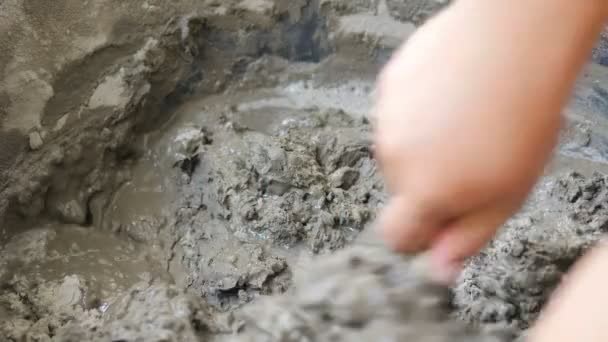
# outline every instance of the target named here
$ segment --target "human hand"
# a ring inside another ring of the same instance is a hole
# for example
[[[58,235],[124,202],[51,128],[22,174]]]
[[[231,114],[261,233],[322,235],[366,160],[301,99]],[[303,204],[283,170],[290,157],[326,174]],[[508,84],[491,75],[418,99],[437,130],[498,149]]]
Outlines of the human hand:
[[[450,282],[460,270],[462,261],[480,250],[494,235],[498,227],[520,207],[542,172],[557,141],[561,119],[560,113],[597,31],[593,25],[581,35],[569,34],[581,26],[580,21],[569,22],[556,38],[546,37],[544,30],[520,30],[521,26],[545,25],[554,27],[544,9],[541,14],[539,1],[530,2],[528,6],[536,6],[535,10],[523,6],[513,17],[503,14],[518,10],[500,2],[463,1],[426,24],[398,51],[383,71],[378,81],[378,96],[375,110],[376,138],[376,153],[393,196],[381,215],[379,227],[387,243],[400,252],[415,253],[430,249],[437,281]],[[545,53],[558,51],[558,55],[547,61]],[[559,1],[562,7],[585,5]],[[565,12],[566,8],[558,7],[554,14]]]

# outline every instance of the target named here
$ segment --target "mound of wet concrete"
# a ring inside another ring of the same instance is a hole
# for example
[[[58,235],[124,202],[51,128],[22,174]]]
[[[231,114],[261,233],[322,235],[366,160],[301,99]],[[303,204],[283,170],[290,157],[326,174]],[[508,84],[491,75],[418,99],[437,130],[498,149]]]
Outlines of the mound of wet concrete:
[[[374,158],[369,119],[375,75],[394,48],[445,3],[438,1],[322,1],[304,0],[200,1],[90,2],[5,0],[0,7],[0,40],[5,48],[0,53],[0,341],[306,341],[400,339],[427,341],[508,341],[530,326],[566,270],[605,232],[605,176],[590,171],[606,172],[608,71],[594,64],[584,72],[566,114],[570,122],[554,163],[528,203],[479,257],[471,259],[459,283],[451,290],[432,285],[416,263],[375,246],[348,247],[368,230],[387,195]],[[321,253],[310,263],[300,261]]]
[[[449,289],[435,285],[429,280],[424,257],[408,258],[388,253],[382,245],[373,246],[359,246],[342,251],[308,264],[295,286],[295,291],[287,296],[264,299],[244,309],[244,324],[234,341],[351,341],[355,340],[368,341],[378,340],[399,341],[481,341],[490,342],[511,341],[515,335],[507,329],[481,330],[469,327],[464,323],[451,319]]]

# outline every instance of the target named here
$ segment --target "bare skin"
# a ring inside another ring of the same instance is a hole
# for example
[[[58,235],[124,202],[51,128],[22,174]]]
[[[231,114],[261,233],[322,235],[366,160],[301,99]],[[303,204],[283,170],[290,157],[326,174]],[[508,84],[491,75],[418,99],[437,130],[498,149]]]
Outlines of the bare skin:
[[[577,75],[587,60],[608,13],[608,2],[601,0],[531,0],[516,2],[489,0],[460,0],[425,25],[396,53],[379,78],[376,111],[376,149],[386,180],[393,195],[380,220],[379,227],[387,243],[397,250],[406,253],[430,252],[438,281],[450,282],[460,270],[462,260],[475,254],[494,236],[498,227],[519,209],[541,174],[557,141],[561,120],[561,111],[570,95]],[[595,331],[608,322],[604,311],[608,304],[608,296],[590,298],[608,282],[608,251],[600,251],[588,257],[574,274],[572,282],[563,289],[535,331],[534,342],[554,342],[582,340],[591,342],[608,340],[608,336]],[[588,309],[595,317],[586,321],[578,314]],[[576,334],[579,329],[591,329],[586,339]],[[560,326],[557,317],[572,323]]]
[[[608,331],[605,327],[608,322],[607,315],[608,294],[605,289],[608,278],[606,274],[608,267],[608,247],[604,243],[582,259],[554,295],[552,301],[548,306],[529,336],[529,342],[563,342],[578,341],[593,342],[608,341]]]
[[[587,59],[602,26],[606,5],[603,0],[529,0],[515,5],[507,1],[460,0],[422,28],[396,53],[379,78],[379,93],[376,109],[376,148],[387,182],[394,195],[379,224],[387,242],[402,252],[413,253],[431,249],[438,273],[446,278],[457,270],[461,261],[479,251],[494,234],[497,228],[519,208],[542,172],[556,143],[561,121],[560,113],[571,92],[577,75]]]

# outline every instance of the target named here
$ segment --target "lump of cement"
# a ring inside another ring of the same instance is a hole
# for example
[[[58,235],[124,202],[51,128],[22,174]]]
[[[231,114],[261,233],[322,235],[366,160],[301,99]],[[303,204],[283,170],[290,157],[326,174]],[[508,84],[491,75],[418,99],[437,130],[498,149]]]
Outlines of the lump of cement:
[[[539,199],[533,199],[533,210],[529,208],[507,223],[504,229],[482,254],[472,259],[454,291],[454,303],[458,309],[458,316],[466,321],[477,324],[499,323],[509,325],[521,330],[527,329],[535,321],[543,306],[564,275],[580,256],[602,237],[608,228],[608,211],[605,206],[608,193],[605,176],[598,174],[588,178],[577,173],[573,173],[546,183]]]
[[[40,149],[43,145],[43,141],[40,133],[35,131],[30,133],[29,134],[29,145],[32,150],[36,150]]]
[[[4,284],[5,291],[0,296],[0,316],[2,320],[0,324],[0,336],[4,336],[11,341],[31,340],[40,341],[49,341],[55,330],[68,322],[81,316],[84,312],[86,287],[79,277],[72,275],[58,281],[47,282],[39,284],[34,280],[23,277],[16,277]]]
[[[366,125],[356,125],[343,114],[335,113],[324,118],[300,120],[296,119],[286,121],[274,136],[253,131],[238,132],[222,141],[221,145],[207,151],[202,158],[203,171],[199,178],[203,183],[203,202],[213,216],[227,220],[234,233],[245,241],[252,239],[264,239],[280,246],[292,246],[303,242],[314,252],[339,249],[354,238],[373,217],[375,211],[384,196],[382,182],[376,170],[376,165],[371,155],[369,130]]]
[[[591,177],[586,177],[578,173],[574,172],[560,179],[559,179],[553,191],[553,195],[559,200],[571,209],[568,215],[572,220],[583,225],[576,228],[579,229],[584,229],[595,235],[601,234],[608,230],[608,209],[604,204],[608,199],[608,177],[600,173],[596,173]],[[582,232],[576,231],[580,234]]]
[[[212,333],[218,332],[209,310],[202,302],[188,295],[183,291],[169,285],[158,285],[148,286],[143,283],[134,287],[124,296],[112,304],[103,316],[91,312],[80,320],[66,326],[59,331],[54,341],[70,342],[91,341],[123,341],[178,342],[197,342],[203,340]]]
[[[432,284],[426,277],[424,259],[412,259],[389,253],[381,247],[359,246],[340,251],[333,255],[324,257],[307,267],[296,283],[294,292],[282,297],[268,298],[260,301],[245,309],[241,314],[244,324],[232,341],[270,342],[339,341],[415,341],[419,342],[464,341],[494,342],[509,341],[514,337],[506,330],[482,331],[467,327],[464,323],[451,320],[449,314],[449,289]]]
[[[450,0],[386,0],[387,6],[391,15],[403,21],[409,21],[419,25],[423,24],[426,20],[435,14],[450,2]]]
[[[604,29],[593,51],[592,56],[593,60],[597,63],[603,65],[608,65],[608,30]]]
[[[284,292],[291,283],[291,274],[285,259],[274,255],[266,248],[259,244],[241,242],[216,220],[211,220],[202,212],[187,223],[187,230],[179,241],[179,251],[176,255],[175,260],[180,262],[182,266],[189,270],[187,278],[189,287],[205,298],[210,305],[223,311],[233,309],[247,303],[260,294],[265,295]],[[180,268],[172,264],[171,271]],[[200,229],[200,224],[204,224],[205,229]]]
[[[28,340],[47,341],[53,330],[82,314],[85,303],[85,295],[87,287],[83,278],[75,275],[68,275],[52,281],[46,281],[32,272],[22,271],[32,268],[49,258],[48,244],[55,238],[56,232],[49,230],[30,230],[9,239],[0,251],[0,317],[0,340],[17,341]]]

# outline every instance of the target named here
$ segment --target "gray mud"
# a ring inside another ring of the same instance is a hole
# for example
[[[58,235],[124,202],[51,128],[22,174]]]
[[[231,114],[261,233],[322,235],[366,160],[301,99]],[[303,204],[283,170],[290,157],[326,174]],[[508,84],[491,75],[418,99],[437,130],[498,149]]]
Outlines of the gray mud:
[[[509,341],[514,338],[513,331],[496,327],[479,329],[469,327],[464,323],[451,319],[449,314],[450,296],[448,289],[434,284],[428,279],[428,268],[424,257],[408,258],[390,253],[380,244],[371,244],[367,241],[355,247],[348,247],[330,256],[306,264],[297,278],[295,291],[287,297],[268,297],[244,309],[241,314],[243,321],[239,335],[232,340],[237,341],[351,341],[355,340],[420,341],[479,341],[492,342]]]
[[[568,123],[554,161],[522,211],[505,225],[500,234],[480,256],[471,259],[457,285],[450,290],[430,284],[419,262],[389,253],[373,237],[372,224],[387,195],[374,158],[369,116],[377,72],[401,41],[449,1],[343,1],[283,0],[138,2],[95,1],[87,2],[55,1],[42,4],[26,0],[7,0],[0,4],[0,177],[0,341],[368,341],[377,339],[431,341],[513,341],[533,323],[546,300],[569,267],[608,230],[607,188],[608,156],[608,69],[604,69],[605,37],[600,41],[589,66],[581,76],[566,115]]]

